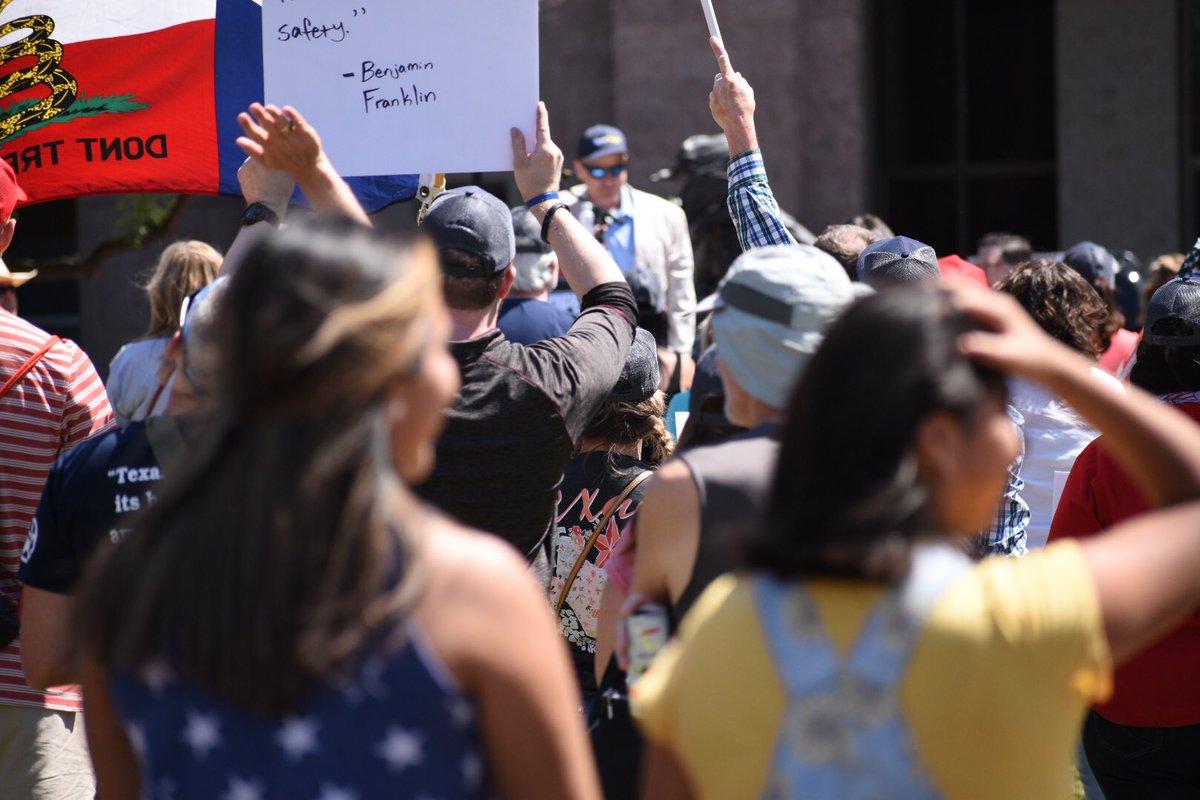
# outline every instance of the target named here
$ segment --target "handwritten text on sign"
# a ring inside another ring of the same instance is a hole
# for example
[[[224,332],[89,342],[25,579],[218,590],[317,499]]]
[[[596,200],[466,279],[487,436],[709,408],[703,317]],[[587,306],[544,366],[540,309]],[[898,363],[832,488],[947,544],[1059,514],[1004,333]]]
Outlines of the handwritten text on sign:
[[[433,172],[507,171],[513,168],[509,130],[519,126],[531,138],[538,95],[538,0],[263,0],[265,91],[267,102],[297,107],[317,128],[335,166],[347,176]]]

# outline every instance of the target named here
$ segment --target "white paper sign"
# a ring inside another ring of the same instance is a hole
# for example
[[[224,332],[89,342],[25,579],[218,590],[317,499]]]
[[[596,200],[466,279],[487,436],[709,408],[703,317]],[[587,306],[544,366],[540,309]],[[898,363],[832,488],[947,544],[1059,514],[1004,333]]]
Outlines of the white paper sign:
[[[511,127],[522,128],[531,143],[539,95],[538,0],[263,0],[264,75],[266,102],[296,107],[316,128],[335,167],[345,176],[450,172],[505,171],[512,170]]]

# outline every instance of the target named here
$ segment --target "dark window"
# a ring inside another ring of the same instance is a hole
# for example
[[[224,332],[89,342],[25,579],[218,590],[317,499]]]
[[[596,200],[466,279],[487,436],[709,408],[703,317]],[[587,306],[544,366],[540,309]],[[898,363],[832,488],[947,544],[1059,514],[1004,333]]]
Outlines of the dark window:
[[[1003,230],[1030,236],[1037,248],[1050,249],[1058,246],[1053,3],[1036,0],[984,3],[965,0],[874,0],[875,136],[880,213],[897,232],[926,242],[943,254],[973,254],[976,238],[990,231]]]

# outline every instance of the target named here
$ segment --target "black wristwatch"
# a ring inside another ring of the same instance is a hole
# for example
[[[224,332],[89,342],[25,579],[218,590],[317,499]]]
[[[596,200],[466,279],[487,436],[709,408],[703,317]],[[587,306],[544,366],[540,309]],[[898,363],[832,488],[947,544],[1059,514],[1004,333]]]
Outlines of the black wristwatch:
[[[277,228],[280,226],[280,220],[278,214],[262,202],[255,202],[248,205],[243,212],[241,220],[241,226],[246,227],[261,222],[266,222]]]

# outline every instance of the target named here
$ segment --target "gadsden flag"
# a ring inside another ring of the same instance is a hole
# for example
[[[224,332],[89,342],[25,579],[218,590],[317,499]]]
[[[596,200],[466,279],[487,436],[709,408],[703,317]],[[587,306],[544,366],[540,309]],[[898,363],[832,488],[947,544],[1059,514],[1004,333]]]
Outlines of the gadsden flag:
[[[236,171],[244,157],[236,145],[238,112],[263,96],[260,0],[0,0],[0,156],[11,164],[31,203],[93,194],[135,192],[238,193]],[[354,180],[356,192],[370,211],[414,195],[418,181],[414,175]]]

